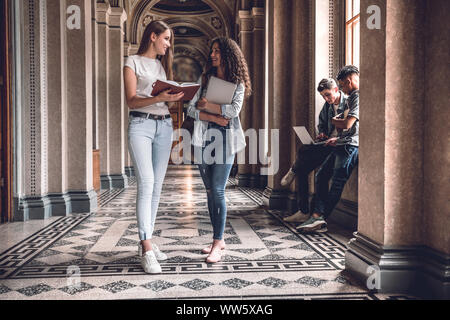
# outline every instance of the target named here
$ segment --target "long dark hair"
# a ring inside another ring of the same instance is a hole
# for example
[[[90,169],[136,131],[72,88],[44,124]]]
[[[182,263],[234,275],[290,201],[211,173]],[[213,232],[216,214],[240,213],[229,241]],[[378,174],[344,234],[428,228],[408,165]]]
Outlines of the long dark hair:
[[[216,76],[217,74],[217,68],[212,66],[212,60],[211,58],[212,48],[215,43],[218,43],[220,49],[221,59],[221,64],[223,67],[226,81],[232,82],[237,84],[240,83],[244,83],[245,87],[245,96],[248,97],[252,94],[252,86],[247,63],[243,54],[238,44],[233,40],[229,38],[222,38],[224,37],[213,40],[211,44],[210,53],[205,69],[205,75],[208,79],[211,75]]]
[[[138,55],[142,55],[146,53],[150,45],[152,32],[158,36],[167,30],[170,30],[171,34],[171,40],[170,38],[171,45],[164,56],[157,55],[157,57],[161,62],[165,71],[168,80],[173,80],[173,68],[172,70],[174,53],[173,54],[174,46],[174,34],[172,29],[163,21],[159,20],[155,20],[148,24],[143,34],[139,49],[137,53]]]

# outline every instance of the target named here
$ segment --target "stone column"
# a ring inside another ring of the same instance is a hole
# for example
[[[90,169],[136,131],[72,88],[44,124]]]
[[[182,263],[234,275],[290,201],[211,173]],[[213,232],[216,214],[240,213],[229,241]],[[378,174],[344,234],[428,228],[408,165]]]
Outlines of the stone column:
[[[287,172],[295,159],[296,145],[296,137],[292,127],[296,125],[308,125],[309,114],[310,66],[311,61],[309,48],[310,44],[310,31],[311,25],[310,16],[311,12],[309,1],[290,1],[273,0],[267,2],[269,15],[269,24],[268,28],[269,40],[269,92],[269,121],[269,129],[279,129],[279,141],[272,141],[269,134],[269,151],[272,144],[279,144],[279,154],[270,156],[279,158],[279,170],[268,177],[268,185],[264,193],[264,201],[270,208],[285,209],[288,205],[288,192],[282,189],[280,183],[282,178]],[[291,197],[291,202],[295,202],[295,198]]]
[[[442,140],[439,124],[444,125],[447,101],[443,98],[425,99],[431,96],[424,89],[436,86],[440,89],[449,88],[445,80],[441,87],[441,79],[448,79],[448,70],[443,71],[441,58],[448,57],[449,48],[440,48],[445,37],[442,33],[446,22],[445,14],[437,14],[449,5],[446,1],[429,2],[417,1],[362,0],[361,5],[361,97],[359,179],[359,211],[358,232],[349,244],[349,249],[346,253],[346,270],[354,274],[365,284],[382,292],[405,292],[449,298],[448,276],[449,260],[449,215],[447,210],[436,218],[435,205],[429,204],[429,200],[444,206],[448,199],[448,185],[438,176],[446,158],[442,143],[434,144],[435,139]],[[368,18],[367,7],[377,5],[381,10],[381,29],[369,29],[365,27]],[[431,232],[436,237],[431,241],[425,240]],[[423,183],[431,180],[437,181],[429,186]],[[434,119],[436,123],[427,123],[426,119]],[[438,192],[428,199],[430,191]],[[436,51],[429,50],[430,38],[432,46]],[[425,150],[430,150],[431,155],[426,154]],[[408,103],[403,99],[408,95]]]
[[[68,187],[72,205],[72,211],[76,213],[90,212],[97,207],[97,195],[93,189],[93,162],[92,147],[93,143],[92,132],[92,35],[91,0],[66,0],[66,7],[74,5],[80,8],[81,18],[81,24],[80,29],[66,29],[67,46],[66,50],[67,68],[67,103],[68,107],[67,118],[67,137],[69,145],[67,152],[68,168]]]
[[[48,115],[47,94],[48,90],[47,67],[47,8],[46,1],[27,1],[23,3],[21,19],[23,19],[23,40],[22,75],[23,79],[22,86],[23,102],[20,110],[21,116],[18,125],[21,131],[21,143],[22,149],[21,160],[22,166],[20,167],[22,179],[20,194],[19,207],[13,220],[24,221],[31,219],[45,219],[51,217],[51,203],[47,196],[48,190]]]
[[[269,31],[269,46],[272,50],[269,56],[269,70],[272,74],[269,85],[269,90],[273,90],[269,95],[269,129],[279,129],[279,141],[272,141],[270,134],[269,137],[269,151],[272,144],[279,144],[280,154],[272,154],[271,157],[278,157],[279,166],[279,170],[272,175],[268,176],[268,185],[264,192],[263,202],[270,208],[286,208],[287,193],[281,189],[280,182],[283,174],[290,167],[290,160],[289,156],[291,130],[290,126],[291,80],[292,67],[288,58],[288,55],[291,50],[290,44],[291,38],[291,14],[293,1],[272,0],[268,2],[270,15],[268,20],[271,27]]]
[[[111,189],[110,166],[110,137],[109,114],[110,116],[109,95],[109,18],[111,11],[111,9],[108,3],[97,3],[97,14],[96,18],[98,27],[97,36],[98,63],[97,68],[98,71],[96,89],[98,129],[97,135],[98,141],[98,148],[100,151],[100,167],[101,189]]]
[[[253,20],[253,80],[252,84],[253,90],[253,104],[252,127],[258,132],[258,145],[257,149],[258,155],[263,152],[259,150],[262,145],[259,140],[263,137],[259,135],[259,130],[264,129],[265,125],[265,92],[264,83],[265,71],[264,67],[265,51],[264,47],[265,43],[264,24],[265,24],[264,15],[264,8],[258,8],[254,7],[251,12]],[[252,165],[251,187],[265,187],[267,184],[267,175],[261,175],[261,164],[258,160],[258,164]]]
[[[290,55],[290,63],[293,67],[291,71],[292,78],[290,83],[291,91],[291,100],[290,109],[285,111],[290,114],[289,128],[290,132],[290,148],[284,152],[282,154],[290,159],[289,167],[283,170],[282,175],[286,174],[290,167],[295,162],[297,150],[302,144],[292,128],[295,126],[305,126],[313,137],[315,134],[315,122],[314,124],[315,110],[314,106],[315,100],[316,84],[314,62],[315,40],[314,36],[315,20],[313,13],[313,3],[309,0],[295,0],[291,12],[292,16],[290,50],[294,53]],[[288,210],[295,213],[298,210],[297,205],[297,192],[295,191],[298,186],[293,182],[289,193]]]
[[[66,9],[65,1],[56,2],[48,1],[46,3],[47,16],[51,17],[47,22],[47,55],[48,59],[47,70],[47,83],[51,83],[51,88],[48,92],[48,144],[49,153],[51,156],[48,160],[48,196],[52,205],[52,216],[65,216],[71,212],[71,207],[70,198],[67,192],[67,170],[66,161],[67,143],[65,131],[67,123],[66,120],[67,107],[66,100],[66,62],[64,54],[65,50],[65,39],[66,17],[65,13]]]
[[[109,19],[110,24],[109,33],[109,70],[108,74],[109,78],[108,86],[109,104],[110,111],[109,116],[109,128],[110,168],[111,186],[114,188],[123,188],[128,186],[128,180],[125,174],[125,156],[124,158],[125,146],[124,117],[124,83],[123,78],[124,36],[123,25],[126,20],[126,13],[124,9],[119,7],[112,7]]]
[[[239,35],[240,39],[240,46],[248,64],[251,80],[254,76],[253,71],[253,20],[250,11],[239,10],[239,19],[240,31]],[[238,173],[237,177],[239,186],[251,186],[252,167],[249,163],[250,156],[249,139],[247,139],[247,147],[244,152],[245,152],[245,164],[238,164]],[[253,94],[251,97],[245,100],[240,115],[241,124],[244,131],[245,132],[252,127],[253,107]]]

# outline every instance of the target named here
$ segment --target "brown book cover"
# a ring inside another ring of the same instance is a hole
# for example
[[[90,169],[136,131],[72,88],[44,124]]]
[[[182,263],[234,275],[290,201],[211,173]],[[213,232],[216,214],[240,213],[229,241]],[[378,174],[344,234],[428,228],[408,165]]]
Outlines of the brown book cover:
[[[194,83],[182,83],[180,84],[173,81],[166,80],[168,81],[157,80],[153,85],[153,89],[151,95],[154,97],[158,95],[162,92],[166,90],[171,89],[170,94],[176,94],[182,92],[185,94],[182,99],[184,101],[191,101],[199,89],[201,85]]]

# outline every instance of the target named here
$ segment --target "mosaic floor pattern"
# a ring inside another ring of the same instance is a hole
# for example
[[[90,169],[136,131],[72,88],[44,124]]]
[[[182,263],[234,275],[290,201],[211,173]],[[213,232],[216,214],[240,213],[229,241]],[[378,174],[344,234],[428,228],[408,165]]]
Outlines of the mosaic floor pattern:
[[[164,186],[153,240],[170,258],[161,264],[163,273],[159,275],[148,275],[143,272],[137,255],[138,233],[135,215],[136,182],[131,178],[129,188],[102,192],[99,197],[99,209],[91,214],[79,214],[61,218],[0,254],[0,299],[224,299],[393,299],[410,299],[401,295],[383,295],[370,293],[342,274],[345,250],[345,245],[330,234],[298,234],[293,225],[285,224],[281,218],[287,213],[268,210],[261,205],[262,190],[237,187],[233,179],[228,182],[226,195],[228,216],[225,234],[226,249],[222,262],[213,265],[205,263],[205,256],[199,251],[211,242],[212,232],[206,205],[206,193],[197,169],[190,166],[181,167],[171,166],[168,171]]]

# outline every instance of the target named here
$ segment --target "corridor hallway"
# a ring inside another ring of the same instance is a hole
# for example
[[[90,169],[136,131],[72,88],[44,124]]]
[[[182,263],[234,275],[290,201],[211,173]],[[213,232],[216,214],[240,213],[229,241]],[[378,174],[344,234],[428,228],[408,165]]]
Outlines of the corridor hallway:
[[[336,226],[331,225],[329,234],[298,235],[294,225],[285,224],[281,219],[287,212],[267,210],[261,205],[262,190],[238,187],[232,177],[228,182],[226,195],[228,214],[225,236],[227,246],[222,262],[214,265],[205,264],[205,256],[199,251],[211,242],[212,234],[206,202],[206,193],[196,166],[169,166],[163,189],[154,240],[170,258],[161,264],[163,273],[159,275],[148,275],[143,272],[137,254],[138,235],[135,213],[136,179],[131,177],[129,188],[104,191],[99,195],[99,209],[89,214],[72,214],[66,217],[54,217],[46,221],[15,222],[0,226],[0,300],[13,299],[90,299],[290,299],[408,299],[413,297],[371,293],[343,274],[344,253],[348,239]]]

